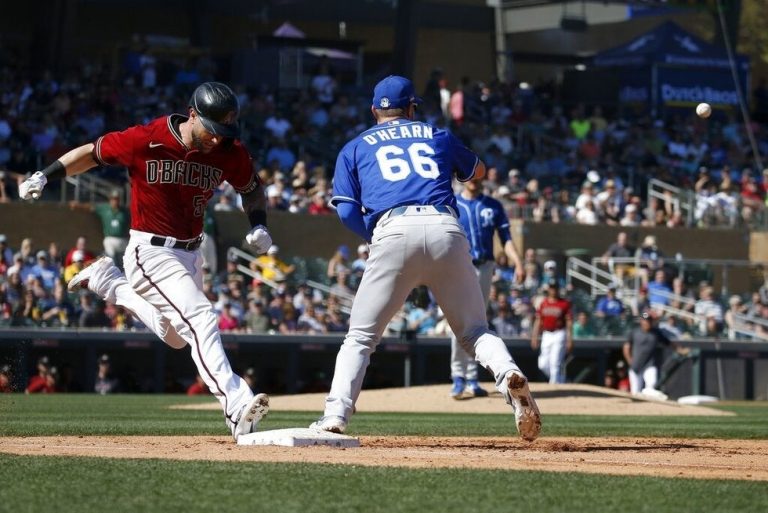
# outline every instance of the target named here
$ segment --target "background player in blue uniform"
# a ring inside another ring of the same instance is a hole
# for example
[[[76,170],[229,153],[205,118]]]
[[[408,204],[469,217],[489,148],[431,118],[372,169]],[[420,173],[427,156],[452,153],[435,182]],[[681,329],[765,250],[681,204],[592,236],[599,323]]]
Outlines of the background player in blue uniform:
[[[476,178],[464,183],[464,189],[456,197],[460,222],[469,240],[472,261],[478,277],[485,305],[488,300],[495,266],[494,247],[494,233],[497,233],[502,247],[508,258],[515,266],[515,281],[522,282],[524,275],[522,263],[511,239],[509,220],[500,202],[482,193],[482,179]],[[487,396],[487,392],[478,383],[478,363],[459,344],[456,336],[452,336],[451,355],[451,375],[453,383],[450,395],[456,399]]]
[[[326,399],[324,415],[309,427],[339,433],[344,432],[359,395],[368,364],[386,326],[414,287],[424,284],[430,288],[462,346],[493,374],[498,389],[514,409],[517,428],[522,438],[534,441],[541,429],[540,413],[529,391],[528,381],[510,355],[502,340],[488,329],[483,298],[469,251],[469,244],[456,216],[456,203],[451,184],[454,171],[461,182],[485,175],[485,166],[475,155],[448,132],[414,120],[417,99],[410,79],[391,75],[378,83],[374,90],[372,109],[377,124],[348,143],[339,154],[335,170],[333,202],[343,223],[370,243],[369,259],[352,306],[349,331],[338,353],[331,390]]]

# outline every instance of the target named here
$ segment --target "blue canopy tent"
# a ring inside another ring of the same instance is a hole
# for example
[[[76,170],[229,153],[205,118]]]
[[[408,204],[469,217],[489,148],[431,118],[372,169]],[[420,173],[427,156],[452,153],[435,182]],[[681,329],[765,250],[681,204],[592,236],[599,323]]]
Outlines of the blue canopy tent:
[[[593,58],[593,65],[597,68],[615,68],[620,80],[618,98],[620,104],[640,105],[651,109],[656,116],[661,115],[675,108],[689,108],[701,102],[710,103],[716,110],[738,108],[739,99],[726,49],[713,45],[691,34],[670,20],[623,45],[601,52]],[[749,68],[749,59],[742,55],[735,55],[735,61],[740,88],[743,95],[748,90]]]

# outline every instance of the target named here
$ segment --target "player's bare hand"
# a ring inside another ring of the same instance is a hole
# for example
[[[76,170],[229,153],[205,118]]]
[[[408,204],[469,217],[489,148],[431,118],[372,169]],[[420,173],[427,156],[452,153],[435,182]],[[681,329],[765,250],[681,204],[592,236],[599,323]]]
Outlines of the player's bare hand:
[[[266,252],[272,244],[272,240],[266,228],[262,225],[257,225],[251,229],[251,230],[245,237],[246,242],[253,247],[260,254]]]
[[[38,171],[33,174],[19,185],[19,197],[24,200],[33,199],[38,199],[40,196],[44,187],[47,183],[47,178],[42,172]]]

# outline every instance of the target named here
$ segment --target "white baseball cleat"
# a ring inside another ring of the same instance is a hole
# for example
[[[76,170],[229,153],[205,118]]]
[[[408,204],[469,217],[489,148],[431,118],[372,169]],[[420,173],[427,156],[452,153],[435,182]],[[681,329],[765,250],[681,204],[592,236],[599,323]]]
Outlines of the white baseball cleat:
[[[347,424],[346,420],[342,417],[333,415],[328,415],[320,418],[309,426],[310,429],[320,430],[339,434],[343,434],[346,430]]]
[[[120,272],[114,264],[113,260],[107,256],[102,256],[93,262],[75,275],[69,282],[67,286],[68,291],[73,292],[79,289],[89,289],[103,297],[107,295],[105,290],[100,290],[108,280],[115,277],[119,277]]]
[[[248,434],[254,432],[261,419],[267,415],[269,408],[269,398],[267,394],[261,393],[254,396],[251,400],[242,410],[239,418],[234,427],[233,436],[236,442],[240,435]]]
[[[541,416],[536,403],[530,393],[527,377],[516,371],[510,371],[505,378],[507,386],[505,396],[507,403],[511,405],[515,414],[516,425],[521,438],[527,441],[533,441],[539,436],[541,429]]]

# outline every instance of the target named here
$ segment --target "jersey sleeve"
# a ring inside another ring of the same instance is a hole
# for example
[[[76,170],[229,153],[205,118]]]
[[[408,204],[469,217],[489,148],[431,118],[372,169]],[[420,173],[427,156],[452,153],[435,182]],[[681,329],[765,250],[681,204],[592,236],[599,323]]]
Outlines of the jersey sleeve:
[[[101,165],[111,165],[130,166],[133,159],[135,149],[142,141],[146,141],[148,137],[148,132],[145,126],[137,125],[122,131],[110,132],[96,139],[93,155],[95,161]]]
[[[226,181],[230,183],[238,194],[247,194],[253,191],[260,186],[261,182],[253,166],[252,160],[247,151],[243,148],[238,146],[239,150],[233,159],[230,167],[225,175]]]
[[[495,227],[502,245],[506,244],[507,241],[511,240],[510,227],[510,223],[507,215],[502,205],[498,202],[494,202],[494,208],[496,212],[495,219]]]
[[[335,206],[342,202],[348,202],[355,203],[362,206],[360,184],[356,174],[356,168],[354,163],[353,148],[351,145],[347,145],[341,151],[337,159],[334,175],[333,184],[333,196],[330,203]]]
[[[474,176],[476,168],[480,161],[478,156],[468,148],[457,138],[453,135],[449,133],[448,140],[451,147],[452,160],[453,168],[456,172],[457,178],[460,182],[465,182],[471,180]]]

